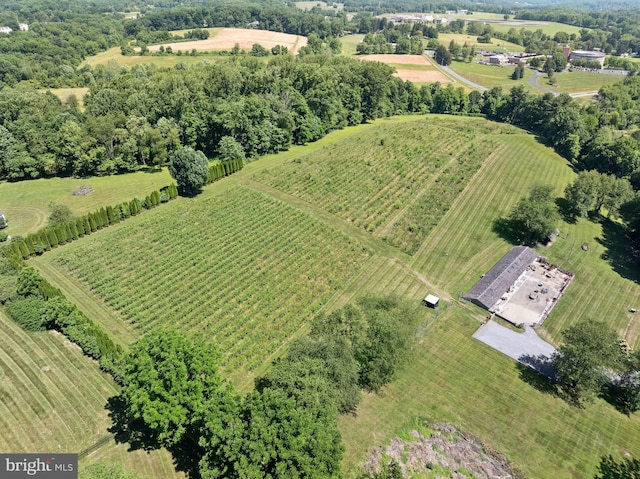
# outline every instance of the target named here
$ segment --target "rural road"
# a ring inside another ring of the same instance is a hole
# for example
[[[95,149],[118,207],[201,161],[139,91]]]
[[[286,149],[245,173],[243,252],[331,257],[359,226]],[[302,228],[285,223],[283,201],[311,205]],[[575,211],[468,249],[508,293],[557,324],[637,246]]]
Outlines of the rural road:
[[[543,73],[536,71],[532,74],[534,75],[530,77],[528,81],[530,85],[537,89],[544,91],[546,93],[550,93],[554,95],[555,96],[559,96],[559,93],[544,87],[536,83],[537,78]]]
[[[461,82],[469,86],[482,92],[487,91],[488,88],[473,82],[465,78],[459,74],[455,72],[448,67],[441,65],[437,66],[442,69],[448,75],[455,78]]]

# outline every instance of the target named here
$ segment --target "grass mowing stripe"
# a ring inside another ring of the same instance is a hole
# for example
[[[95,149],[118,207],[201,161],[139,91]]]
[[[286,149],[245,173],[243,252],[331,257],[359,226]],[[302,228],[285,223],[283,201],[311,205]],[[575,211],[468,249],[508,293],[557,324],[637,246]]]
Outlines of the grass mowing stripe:
[[[556,397],[540,392],[522,380],[515,362],[470,337],[479,323],[471,319],[466,309],[454,303],[448,310],[426,329],[423,339],[413,358],[400,372],[398,378],[378,395],[365,395],[356,416],[340,418],[341,430],[347,447],[345,469],[353,474],[353,467],[372,445],[387,443],[400,426],[416,416],[424,416],[438,422],[448,421],[481,438],[491,447],[503,452],[530,477],[549,478],[591,477],[601,455],[614,451],[618,454],[625,451],[635,455],[640,454],[640,417],[625,417],[600,399],[582,409],[572,407]]]
[[[53,264],[50,255],[44,255],[31,261],[37,267],[44,278],[64,291],[66,297],[88,317],[100,324],[114,341],[126,349],[128,345],[139,337],[138,333],[107,306],[94,294],[72,276],[64,273],[61,269]]]

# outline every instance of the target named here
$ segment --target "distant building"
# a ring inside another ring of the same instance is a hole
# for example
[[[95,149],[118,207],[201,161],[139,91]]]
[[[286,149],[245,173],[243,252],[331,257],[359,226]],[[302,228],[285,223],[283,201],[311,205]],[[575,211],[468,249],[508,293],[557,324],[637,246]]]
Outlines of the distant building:
[[[10,27],[6,26],[0,26],[0,33],[8,34],[12,32],[13,31]]]
[[[488,57],[488,63],[491,65],[504,65],[509,64],[509,57],[505,55],[499,54],[501,55],[492,55]]]
[[[569,57],[569,61],[577,61],[581,60],[592,61],[598,61],[603,68],[606,55],[604,52],[596,51],[575,50],[570,52]]]
[[[22,23],[18,23],[20,31],[28,31],[29,29],[29,28],[28,24]]]
[[[392,22],[397,23],[430,23],[434,21],[434,17],[431,15],[395,15],[391,20]]]
[[[258,28],[259,26],[259,21],[256,20],[248,24],[248,27],[251,28]]]

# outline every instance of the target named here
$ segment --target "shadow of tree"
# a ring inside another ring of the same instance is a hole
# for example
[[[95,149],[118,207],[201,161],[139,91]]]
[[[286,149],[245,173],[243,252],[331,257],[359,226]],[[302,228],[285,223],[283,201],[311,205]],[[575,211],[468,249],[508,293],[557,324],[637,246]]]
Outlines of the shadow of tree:
[[[143,450],[148,452],[162,448],[160,443],[143,421],[132,419],[126,415],[126,404],[122,397],[120,395],[109,398],[106,406],[113,425],[107,431],[113,434],[116,442],[121,444],[129,443],[129,451]],[[174,466],[177,471],[184,472],[191,479],[200,479],[199,462],[204,453],[196,438],[185,437],[181,442],[168,449],[172,456]]]
[[[600,257],[609,263],[613,269],[624,278],[640,284],[640,259],[633,249],[631,242],[623,225],[614,222],[605,218],[602,222],[602,237],[595,240],[606,249]]]
[[[516,366],[519,372],[519,376],[521,380],[530,385],[541,392],[555,396],[559,396],[558,388],[556,383],[548,377],[542,374],[528,365],[518,362],[517,361]]]
[[[629,399],[624,390],[618,386],[611,384],[603,386],[599,396],[619,411],[619,412],[628,416],[635,412],[632,403],[627,399]]]
[[[492,231],[499,235],[502,238],[513,245],[519,245],[526,244],[524,236],[517,223],[507,218],[498,218],[492,222]]]
[[[577,220],[575,213],[570,203],[564,198],[559,197],[555,199],[556,206],[558,207],[558,211],[565,222],[569,224],[576,224]]]

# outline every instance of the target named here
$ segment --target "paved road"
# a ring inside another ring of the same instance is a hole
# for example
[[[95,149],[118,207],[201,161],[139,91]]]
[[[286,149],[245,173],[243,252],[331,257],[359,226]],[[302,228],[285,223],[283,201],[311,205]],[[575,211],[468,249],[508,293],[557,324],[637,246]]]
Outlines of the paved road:
[[[534,329],[526,325],[524,333],[519,333],[511,330],[492,321],[489,321],[474,333],[473,337],[508,356],[548,376],[552,374],[549,362],[550,357],[557,351],[553,346],[539,338]]]
[[[448,67],[440,65],[437,66],[452,77],[469,86],[482,92],[489,90],[485,87],[476,83],[470,81],[459,74],[455,72]]]
[[[546,93],[550,93],[554,95],[555,96],[559,96],[559,93],[542,86],[537,83],[536,80],[542,73],[538,71],[535,71],[533,75],[533,76],[530,77],[528,81],[530,85],[536,88],[545,92]]]

